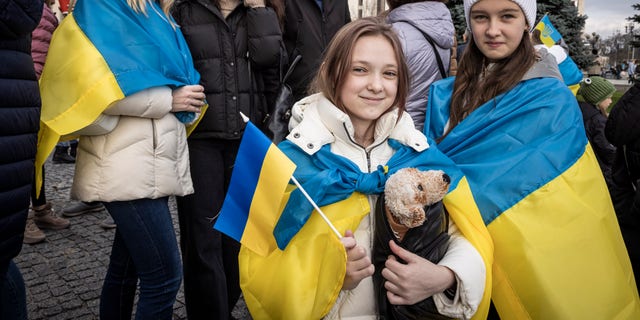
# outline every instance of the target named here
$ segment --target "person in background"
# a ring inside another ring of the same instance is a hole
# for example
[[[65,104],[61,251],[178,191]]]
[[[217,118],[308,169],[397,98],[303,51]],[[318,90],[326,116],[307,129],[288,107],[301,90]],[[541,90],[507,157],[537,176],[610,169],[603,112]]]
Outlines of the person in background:
[[[427,105],[428,89],[433,82],[444,78],[438,69],[441,62],[444,72],[448,72],[454,44],[455,31],[449,10],[445,4],[448,0],[435,0],[431,1],[415,0],[386,0],[390,10],[386,16],[387,21],[392,24],[400,39],[410,72],[410,87],[406,110],[412,118],[417,129],[421,131],[424,125],[425,107]],[[431,37],[434,46],[425,38],[425,34]],[[436,58],[436,54],[440,57],[440,61]]]
[[[596,49],[592,49],[592,55],[594,56],[594,60],[592,62],[591,66],[589,66],[587,70],[587,74],[589,77],[596,76],[602,76],[604,75],[604,71],[606,66],[603,64],[602,57],[598,55],[598,50]]]
[[[582,96],[585,102],[579,102],[583,118],[585,130],[589,141],[593,149],[606,182],[610,193],[613,187],[612,166],[615,160],[616,149],[607,139],[605,135],[605,127],[609,113],[608,109],[612,102],[611,97],[616,91],[614,85],[606,79],[596,76],[584,78],[580,84],[580,88],[578,94]]]
[[[2,11],[0,16],[0,88],[0,144],[3,150],[0,154],[0,307],[0,320],[27,320],[27,313],[25,288],[21,273],[13,260],[21,251],[25,229],[34,174],[34,161],[36,153],[41,103],[37,79],[31,54],[31,32],[38,26],[43,10],[43,1],[23,0],[0,0]]]
[[[205,96],[183,35],[169,13],[174,1],[118,0],[78,1],[71,14],[73,18],[62,24],[54,34],[41,80],[43,107],[41,152],[46,153],[55,137],[67,135],[80,136],[71,195],[72,199],[102,202],[117,224],[109,262],[100,297],[100,319],[130,319],[135,305],[137,319],[171,319],[176,296],[182,281],[180,254],[169,206],[169,197],[194,193],[189,167],[186,126],[195,122],[204,104]],[[60,97],[59,89],[71,96]],[[134,305],[136,291],[140,294]],[[93,82],[86,79],[104,79]],[[46,155],[38,154],[38,160]]]
[[[240,295],[238,260],[239,244],[231,238],[212,228],[224,200],[245,125],[240,112],[249,117],[253,123],[263,127],[272,108],[268,101],[269,89],[278,88],[277,71],[283,50],[281,24],[284,10],[282,0],[222,0],[210,2],[206,7],[198,0],[186,0],[178,3],[173,11],[173,16],[181,27],[193,57],[194,64],[202,76],[201,80],[209,107],[202,119],[189,138],[190,167],[195,193],[184,197],[178,197],[177,202],[180,230],[180,241],[184,270],[184,287],[187,316],[191,319],[228,319]]]
[[[640,276],[640,190],[639,186],[640,178],[640,128],[638,124],[640,120],[640,83],[636,82],[633,87],[629,88],[611,109],[605,128],[605,136],[617,149],[612,168],[612,176],[614,187],[611,191],[612,201],[615,207],[622,234],[635,276]],[[640,282],[636,281],[637,287]]]
[[[554,57],[546,51],[535,51],[529,34],[535,25],[537,5],[536,0],[464,0],[464,11],[471,38],[459,65],[458,76],[437,82],[431,85],[424,131],[428,138],[438,142],[437,148],[450,158],[466,176],[469,192],[459,202],[476,208],[486,227],[473,230],[479,237],[487,231],[490,237],[487,241],[471,242],[488,245],[492,261],[489,273],[491,297],[496,312],[489,313],[490,318],[512,319],[615,318],[640,318],[640,300],[606,185],[585,134],[582,118],[575,97],[565,84]],[[607,308],[585,308],[585,301],[596,301]],[[467,236],[471,241],[480,238]]]
[[[40,229],[45,229],[58,230],[68,228],[70,224],[68,220],[57,216],[53,208],[51,203],[47,202],[45,191],[45,176],[43,167],[43,182],[40,189],[39,196],[33,183],[31,194],[31,209],[24,234],[23,242],[29,244],[33,244],[41,242],[45,240],[46,236]],[[45,62],[50,42],[54,31],[58,25],[58,21],[54,14],[47,4],[43,4],[43,9],[42,16],[38,25],[32,33],[31,46],[31,53],[37,78],[40,79]]]
[[[289,64],[300,54],[301,58],[287,81],[293,92],[294,102],[308,95],[310,82],[317,73],[323,54],[328,44],[339,29],[347,23],[351,21],[351,17],[347,0],[285,0],[285,21],[283,35]]]

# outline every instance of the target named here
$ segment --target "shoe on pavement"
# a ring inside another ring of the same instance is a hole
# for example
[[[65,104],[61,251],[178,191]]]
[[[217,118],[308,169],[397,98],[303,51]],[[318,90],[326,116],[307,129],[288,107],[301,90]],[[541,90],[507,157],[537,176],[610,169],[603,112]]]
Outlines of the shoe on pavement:
[[[62,218],[57,216],[52,207],[51,203],[46,203],[43,208],[38,209],[32,208],[33,212],[33,220],[38,227],[42,229],[58,230],[68,228],[70,224],[69,220]]]
[[[30,216],[27,220],[23,239],[23,243],[28,244],[35,244],[44,241],[46,237],[42,230],[39,229],[32,218]]]
[[[66,147],[56,146],[55,149],[52,159],[53,164],[71,163],[75,163],[75,158],[68,153],[70,147]]]
[[[65,207],[62,212],[62,215],[66,217],[74,217],[85,213],[96,212],[104,210],[104,207],[101,202],[78,202]]]
[[[99,224],[100,226],[101,227],[105,229],[111,229],[116,228],[116,226],[115,222],[111,216],[109,215]]]

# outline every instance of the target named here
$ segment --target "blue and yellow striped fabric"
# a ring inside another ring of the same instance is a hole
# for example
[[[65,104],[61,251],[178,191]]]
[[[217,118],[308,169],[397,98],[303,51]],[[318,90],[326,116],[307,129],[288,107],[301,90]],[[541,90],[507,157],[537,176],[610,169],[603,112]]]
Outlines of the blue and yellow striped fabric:
[[[280,205],[285,193],[286,188],[295,169],[296,165],[281,151],[252,123],[248,122],[246,126],[235,162],[229,187],[220,213],[214,228],[226,234],[254,252],[264,256],[276,249],[276,243],[272,232],[280,216],[281,209]]]
[[[445,207],[468,206],[471,213],[477,209],[491,237],[493,244],[491,297],[502,319],[627,319],[640,318],[640,304],[633,274],[603,177],[585,135],[580,112],[573,95],[558,79],[538,78],[522,82],[508,92],[486,103],[470,114],[439,143],[438,148],[453,160],[464,174],[468,182],[469,193],[445,198]],[[449,118],[449,107],[454,78],[435,83],[430,90],[424,134],[433,139],[441,136]],[[463,231],[472,243],[477,244],[471,234]],[[486,246],[476,245],[482,253]]]
[[[92,123],[111,103],[141,90],[157,86],[169,86],[174,87],[199,83],[199,75],[194,67],[188,47],[180,31],[171,18],[164,15],[156,2],[147,2],[147,14],[135,13],[124,0],[85,0],[78,2],[72,14],[64,19],[53,35],[40,83],[42,102],[41,127],[36,165],[38,172],[58,140]]]
[[[533,28],[540,31],[540,39],[546,46],[550,47],[556,44],[562,37],[558,30],[554,27],[549,18],[546,14],[541,18],[541,21]]]

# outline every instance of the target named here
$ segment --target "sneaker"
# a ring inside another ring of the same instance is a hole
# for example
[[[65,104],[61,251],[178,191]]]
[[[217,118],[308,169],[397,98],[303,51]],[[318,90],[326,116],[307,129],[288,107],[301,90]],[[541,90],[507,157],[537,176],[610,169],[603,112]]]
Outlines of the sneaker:
[[[46,237],[42,230],[41,231],[30,216],[27,220],[23,239],[23,243],[28,244],[35,244],[44,241]]]
[[[111,229],[116,228],[116,226],[115,222],[111,216],[109,215],[99,224],[100,226],[101,227],[105,229]]]
[[[58,217],[55,213],[50,203],[47,203],[43,208],[39,209],[33,209],[33,219],[35,223],[39,228],[43,229],[58,230],[68,228],[70,224],[69,220],[62,218]]]
[[[101,202],[78,202],[65,207],[62,212],[62,215],[66,217],[74,217],[85,213],[96,212],[101,211],[105,209]]]

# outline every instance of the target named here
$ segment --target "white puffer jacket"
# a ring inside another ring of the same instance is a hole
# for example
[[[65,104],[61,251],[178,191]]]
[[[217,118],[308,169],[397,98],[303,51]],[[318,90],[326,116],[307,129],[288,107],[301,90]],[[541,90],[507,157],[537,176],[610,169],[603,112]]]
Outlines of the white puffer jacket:
[[[391,138],[418,151],[422,151],[429,147],[425,136],[415,129],[411,118],[405,111],[398,122],[397,112],[393,111],[382,116],[376,123],[374,143],[366,149],[354,143],[353,133],[354,129],[348,115],[341,111],[321,94],[315,94],[301,100],[294,105],[291,123],[292,130],[287,139],[309,154],[313,154],[326,144],[330,144],[332,152],[344,156],[358,165],[363,172],[371,172],[377,169],[377,165],[385,165],[395,152],[388,144],[387,140]],[[453,300],[449,299],[442,293],[433,296],[439,312],[452,318],[469,319],[475,312],[483,296],[486,273],[485,265],[479,253],[461,234],[455,224],[451,221],[449,231],[451,235],[448,251],[438,264],[448,267],[455,273],[458,285],[456,295]],[[361,281],[354,290],[342,291],[336,303],[325,319],[377,319],[377,311],[372,277],[368,277]],[[363,246],[370,257],[373,245],[374,220],[367,215],[354,233],[357,243]],[[370,207],[374,212],[377,196],[369,196]]]
[[[194,193],[189,168],[189,159],[185,127],[171,111],[172,103],[172,90],[168,87],[155,87],[136,93],[114,103],[106,109],[97,121],[108,119],[117,119],[117,125],[109,133],[98,135],[81,135],[77,153],[75,174],[71,191],[71,198],[85,201],[122,201],[149,198],[153,199],[171,195],[181,196]]]

